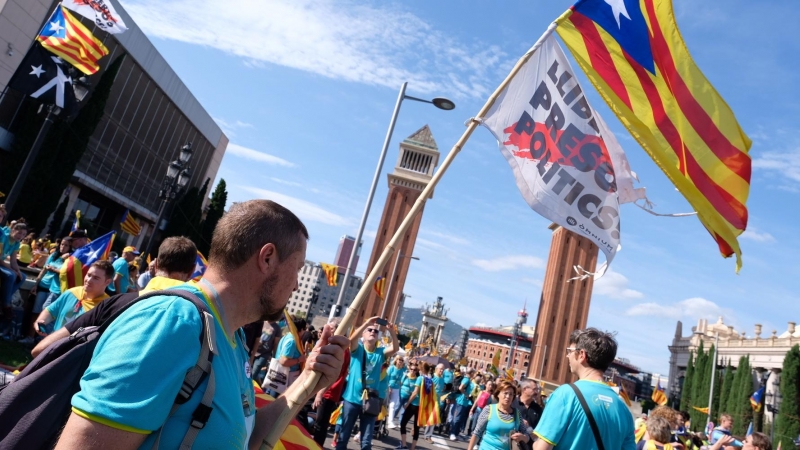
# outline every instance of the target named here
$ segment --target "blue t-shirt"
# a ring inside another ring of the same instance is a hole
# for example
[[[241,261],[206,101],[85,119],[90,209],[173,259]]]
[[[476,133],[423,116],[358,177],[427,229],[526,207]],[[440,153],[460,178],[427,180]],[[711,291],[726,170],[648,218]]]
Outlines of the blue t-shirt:
[[[276,354],[276,358],[280,359],[281,357],[285,357],[289,359],[294,359],[299,358],[301,354],[296,345],[292,333],[288,333],[280,339]],[[289,367],[290,372],[295,372],[300,370],[300,365],[297,364]]]
[[[129,285],[129,275],[128,262],[122,257],[115,259],[112,265],[114,267],[115,273],[121,275],[120,282],[120,287],[121,293],[126,293],[128,289]],[[115,292],[115,283],[112,282],[109,286],[109,291]]]
[[[407,376],[404,377],[402,382],[400,395],[401,401],[407,401],[408,398],[410,398],[415,388],[419,388],[421,390],[423,387],[424,377],[420,375],[413,379]],[[411,402],[412,406],[413,405],[419,406],[420,394],[418,390],[418,393]]]
[[[22,243],[19,241],[12,243],[10,237],[10,228],[4,228],[0,233],[0,245],[2,245],[2,250],[0,255],[0,259],[4,260],[8,257],[13,253],[18,251]]]
[[[387,372],[389,380],[389,386],[393,389],[399,389],[401,385],[402,379],[406,372],[406,366],[398,369],[395,365],[391,365],[388,369]]]
[[[85,304],[79,304],[81,298],[85,296],[83,286],[76,286],[59,295],[45,310],[54,318],[53,326],[53,330],[57,330],[61,328],[66,324],[76,319],[92,308],[99,302],[109,297],[105,294],[95,299],[87,299]]]
[[[470,400],[470,396],[474,388],[474,384],[466,377],[464,377],[461,382],[460,386],[466,386],[463,392],[459,392],[456,399],[456,404],[463,406],[472,406],[472,401]]]
[[[366,388],[377,390],[379,389],[380,374],[383,362],[385,361],[384,352],[385,347],[377,347],[372,353],[365,350],[363,343],[359,342],[358,347],[352,352],[346,388],[343,394],[343,399],[351,403],[361,404],[362,395],[364,388],[362,384],[362,367],[361,360],[363,356],[366,363]]]
[[[581,450],[597,448],[594,436],[585,414],[577,397],[569,385],[561,385],[548,398],[547,406],[534,432],[540,438],[561,450]],[[602,382],[585,380],[579,380],[575,384],[581,391],[598,425],[605,449],[635,450],[636,446],[634,432],[632,415],[625,404],[609,386]]]
[[[452,370],[448,369],[445,369],[445,370],[443,374],[444,383],[449,384],[453,382],[454,375]]]
[[[442,399],[445,392],[446,384],[443,377],[433,376],[432,380],[435,392],[439,401],[440,405],[443,405],[444,401]]]
[[[59,274],[51,271],[46,271],[40,282],[40,287],[46,288],[52,293],[57,294],[61,294],[61,288]],[[64,261],[59,253],[56,252],[49,256],[44,266],[51,266],[57,270],[59,270],[63,265]]]
[[[90,364],[80,382],[81,390],[72,397],[73,412],[90,420],[116,428],[150,435],[139,448],[151,449],[158,433],[152,433],[163,425],[160,448],[178,448],[189,426],[192,414],[202,399],[207,386],[208,378],[199,386],[190,399],[170,416],[170,412],[187,370],[195,365],[200,351],[201,317],[193,303],[174,296],[158,296],[133,305],[111,324],[99,340]],[[217,355],[213,359],[216,391],[209,420],[195,440],[205,448],[246,448],[252,431],[255,415],[255,399],[248,362],[249,358],[241,329],[228,334],[221,325],[218,311],[194,284],[190,283],[177,287],[197,293],[206,303],[214,316]]]

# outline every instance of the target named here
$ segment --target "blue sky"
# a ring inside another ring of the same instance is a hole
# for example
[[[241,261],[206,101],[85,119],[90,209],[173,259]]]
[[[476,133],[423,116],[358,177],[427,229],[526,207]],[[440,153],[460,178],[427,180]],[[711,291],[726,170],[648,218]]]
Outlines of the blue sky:
[[[228,182],[229,202],[268,197],[292,208],[307,224],[311,235],[307,258],[331,263],[341,235],[355,234],[400,84],[409,81],[408,94],[420,97],[446,96],[458,105],[451,113],[408,100],[403,104],[368,226],[359,271],[365,271],[387,189],[385,174],[395,165],[399,141],[427,123],[444,155],[464,131],[464,121],[475,114],[518,59],[571,3],[563,0],[486,2],[409,0],[402,2],[210,0],[127,0],[122,3],[232,141],[218,174]],[[753,140],[749,230],[741,239],[745,267],[736,276],[734,261],[720,258],[716,245],[696,218],[656,218],[631,205],[622,206],[622,246],[608,274],[596,284],[588,324],[619,333],[619,355],[648,371],[665,373],[676,320],[682,320],[687,333],[700,317],[714,320],[720,316],[752,337],[754,324],[761,323],[768,337],[773,329],[784,332],[787,321],[800,319],[800,295],[796,292],[800,190],[800,138],[796,135],[800,104],[798,61],[800,43],[791,24],[800,22],[800,11],[793,0],[754,2],[742,0],[674,0],[679,27],[697,63],[735,112],[742,126]],[[415,307],[443,295],[452,319],[464,326],[510,324],[525,301],[535,317],[550,241],[549,221],[531,211],[515,186],[512,173],[488,130],[479,128],[454,162],[426,207],[407,284],[408,304]],[[687,212],[690,207],[609,110],[584,77],[580,78],[592,106],[606,118],[659,212]]]

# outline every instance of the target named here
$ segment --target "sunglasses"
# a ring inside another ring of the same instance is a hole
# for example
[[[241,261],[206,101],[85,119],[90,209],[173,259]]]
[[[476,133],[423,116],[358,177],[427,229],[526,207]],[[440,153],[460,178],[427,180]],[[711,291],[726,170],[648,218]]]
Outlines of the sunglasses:
[[[566,348],[566,355],[568,356],[573,352],[578,351],[579,349],[575,347],[570,347]]]
[[[372,328],[367,328],[366,331],[370,333],[378,333],[379,331],[378,329]]]

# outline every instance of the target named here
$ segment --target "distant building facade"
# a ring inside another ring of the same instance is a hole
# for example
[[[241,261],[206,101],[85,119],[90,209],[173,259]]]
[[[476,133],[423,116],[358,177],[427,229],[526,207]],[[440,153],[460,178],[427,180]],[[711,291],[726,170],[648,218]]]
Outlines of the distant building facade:
[[[340,238],[339,245],[336,254],[334,264],[338,266],[340,274],[346,271],[351,254],[355,245],[355,238],[349,235],[345,235]],[[358,247],[353,263],[350,269],[349,275],[354,276],[358,264],[363,241]]]
[[[305,317],[309,323],[313,324],[317,328],[325,324],[342,288],[341,282],[343,277],[339,274],[337,286],[328,286],[327,278],[319,263],[306,260],[304,266],[298,273],[298,289],[292,294],[286,307],[290,314],[297,314]],[[351,276],[346,287],[343,302],[343,308],[349,307],[363,283],[363,279],[356,276]]]
[[[484,371],[491,365],[495,353],[500,349],[500,368],[505,369],[509,367],[514,368],[517,378],[531,377],[536,378],[530,374],[531,364],[531,349],[534,331],[532,327],[524,326],[520,331],[513,349],[511,343],[514,335],[512,326],[494,328],[484,327],[469,327],[470,336],[467,342],[465,358],[467,359],[467,366],[474,369]]]

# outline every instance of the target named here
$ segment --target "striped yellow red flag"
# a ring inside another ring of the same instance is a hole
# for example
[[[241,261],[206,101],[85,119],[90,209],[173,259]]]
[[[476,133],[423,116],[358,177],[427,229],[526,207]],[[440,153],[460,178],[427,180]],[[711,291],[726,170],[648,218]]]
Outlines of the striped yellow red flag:
[[[724,257],[736,255],[736,270],[741,269],[741,252],[737,239],[745,230],[748,218],[746,203],[749,194],[751,173],[750,140],[738,123],[732,111],[693,61],[679,32],[670,0],[642,0],[611,3],[603,0],[580,0],[558,19],[556,30],[590,80],[616,115],[697,212],[699,219],[715,240]]]
[[[434,426],[440,424],[439,396],[430,377],[423,377],[423,386],[419,393],[420,397],[419,409],[417,416],[417,425],[421,427],[426,426]]]
[[[123,231],[133,236],[138,236],[141,232],[142,228],[131,214],[128,208],[125,212],[120,222],[122,231]]]
[[[651,400],[658,405],[665,405],[668,400],[665,394],[664,390],[661,386],[659,381],[651,396]]]
[[[289,425],[281,436],[279,440],[273,448],[273,450],[299,450],[303,449],[316,450],[322,450],[320,446],[314,441],[312,436],[308,432],[296,419],[292,419]],[[253,384],[255,393],[256,410],[262,408],[270,404],[275,399],[264,392],[254,380]]]
[[[708,414],[709,410],[709,408],[707,407],[700,407],[692,406],[692,408],[704,414]]]
[[[338,266],[324,263],[319,263],[326,275],[328,286],[337,286],[338,274]]]
[[[37,38],[44,48],[68,62],[87,75],[95,74],[99,69],[99,59],[108,54],[108,49],[82,23],[59,4],[50,17]]]
[[[374,292],[378,295],[379,298],[383,300],[385,297],[385,281],[386,281],[385,277],[379,276],[381,277],[378,277],[373,287]]]

